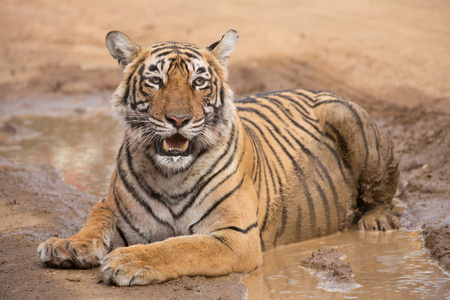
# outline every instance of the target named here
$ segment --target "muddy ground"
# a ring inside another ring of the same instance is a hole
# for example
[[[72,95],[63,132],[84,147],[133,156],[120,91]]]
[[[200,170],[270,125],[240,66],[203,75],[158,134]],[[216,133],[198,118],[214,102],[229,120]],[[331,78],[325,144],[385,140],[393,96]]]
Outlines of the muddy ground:
[[[14,145],[24,138],[33,138],[33,128],[16,128],[7,124],[12,115],[61,114],[77,114],[108,106],[108,98],[121,76],[104,45],[104,37],[109,30],[122,30],[138,43],[144,45],[165,40],[187,41],[206,46],[218,39],[231,27],[239,31],[239,44],[230,62],[230,82],[237,96],[266,91],[301,87],[315,90],[322,89],[331,90],[364,105],[395,143],[401,172],[397,201],[403,225],[406,229],[426,227],[428,245],[436,251],[437,258],[448,268],[449,247],[450,201],[449,183],[450,169],[450,27],[449,1],[347,1],[338,3],[333,1],[288,1],[272,4],[261,1],[216,1],[213,7],[210,1],[129,1],[125,4],[118,0],[93,2],[85,0],[63,4],[59,1],[1,0],[0,11],[0,144],[15,151]],[[64,183],[58,170],[49,165],[22,166],[0,159],[0,299],[92,298],[131,299],[147,293],[155,299],[245,299],[246,289],[240,282],[240,275],[232,275],[221,278],[184,278],[162,285],[139,288],[116,288],[97,284],[98,269],[84,271],[44,269],[36,262],[35,253],[37,245],[50,236],[66,237],[76,232],[83,223],[90,207],[98,199]]]

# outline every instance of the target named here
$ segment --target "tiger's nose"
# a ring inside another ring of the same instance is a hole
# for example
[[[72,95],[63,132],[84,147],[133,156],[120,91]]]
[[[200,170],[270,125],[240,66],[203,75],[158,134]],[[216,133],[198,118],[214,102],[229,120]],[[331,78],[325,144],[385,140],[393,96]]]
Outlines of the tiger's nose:
[[[166,120],[176,128],[178,129],[188,124],[191,119],[189,116],[185,116],[169,115],[171,116],[166,116]]]

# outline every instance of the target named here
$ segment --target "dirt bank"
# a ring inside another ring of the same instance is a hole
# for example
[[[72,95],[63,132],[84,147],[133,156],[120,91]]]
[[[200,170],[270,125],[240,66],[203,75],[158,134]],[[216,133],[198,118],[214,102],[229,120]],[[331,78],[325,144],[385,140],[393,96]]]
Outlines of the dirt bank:
[[[311,257],[304,259],[301,263],[302,266],[313,270],[319,273],[315,273],[323,281],[318,285],[327,290],[344,292],[358,287],[359,286],[352,277],[353,273],[350,264],[342,262],[346,255],[343,253],[335,249],[321,248],[316,251],[312,252]]]
[[[424,230],[423,232],[425,240],[425,246],[429,248],[430,250],[431,257],[437,261],[447,272],[450,272],[450,225],[446,224],[441,226],[424,226]]]

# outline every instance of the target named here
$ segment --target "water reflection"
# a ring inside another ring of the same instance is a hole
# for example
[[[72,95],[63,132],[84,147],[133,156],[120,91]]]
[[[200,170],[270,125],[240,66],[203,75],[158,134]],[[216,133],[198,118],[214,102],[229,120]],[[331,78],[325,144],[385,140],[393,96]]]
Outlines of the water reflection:
[[[5,157],[19,164],[30,164],[34,165],[48,163],[61,170],[67,183],[75,186],[81,190],[97,195],[102,195],[107,192],[109,185],[109,179],[115,164],[115,157],[122,138],[122,132],[117,123],[112,121],[112,117],[106,113],[90,113],[88,114],[69,115],[62,117],[15,117],[7,122],[18,128],[22,128],[26,131],[32,130],[39,133],[38,137],[20,139],[20,131],[17,137],[4,141],[0,146],[0,155]]]
[[[243,280],[249,291],[249,299],[309,299],[313,298],[330,299],[445,299],[445,295],[450,287],[449,279],[436,264],[429,262],[427,253],[423,250],[420,232],[415,232],[399,231],[380,233],[367,233],[352,231],[347,231],[322,238],[282,247],[264,253],[264,267],[252,273]],[[354,278],[361,287],[344,293],[336,292],[329,292],[320,287],[320,280],[311,271],[300,266],[302,260],[310,256],[312,252],[323,246],[335,248],[347,255],[343,262],[349,262],[355,274]]]

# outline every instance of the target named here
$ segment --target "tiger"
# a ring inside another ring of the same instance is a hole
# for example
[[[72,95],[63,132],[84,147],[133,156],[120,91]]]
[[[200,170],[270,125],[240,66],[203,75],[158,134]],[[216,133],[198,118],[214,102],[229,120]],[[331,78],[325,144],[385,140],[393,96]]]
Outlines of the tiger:
[[[237,31],[229,30],[220,40],[207,47],[178,42],[163,42],[142,48],[120,31],[110,31],[106,37],[106,46],[125,76],[111,97],[114,114],[120,119],[124,129],[124,138],[117,155],[116,166],[111,177],[109,191],[91,210],[87,222],[78,233],[69,238],[51,238],[38,246],[38,260],[45,266],[65,268],[89,268],[101,265],[101,282],[120,286],[143,285],[160,283],[183,276],[218,276],[236,272],[249,272],[263,266],[262,253],[277,246],[331,234],[350,226],[369,231],[383,231],[398,228],[398,221],[391,208],[398,181],[398,162],[394,156],[393,145],[362,106],[332,92],[298,89],[256,94],[235,100],[228,82],[227,63],[238,42]]]

